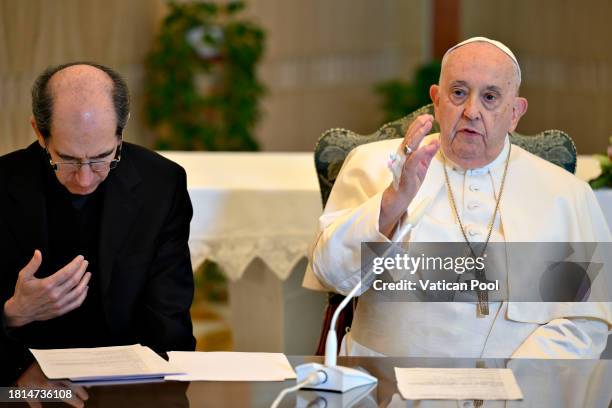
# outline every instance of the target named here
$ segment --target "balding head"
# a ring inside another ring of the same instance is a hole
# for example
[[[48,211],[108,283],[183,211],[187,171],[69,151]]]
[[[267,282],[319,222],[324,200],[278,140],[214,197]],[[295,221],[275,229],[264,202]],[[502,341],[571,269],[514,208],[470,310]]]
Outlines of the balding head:
[[[94,192],[110,173],[111,163],[117,165],[121,156],[121,136],[129,114],[129,100],[127,87],[121,77],[109,68],[99,65],[87,63],[71,63],[49,69],[39,76],[32,89],[32,101],[33,113],[32,126],[37,136],[40,146],[44,149],[51,168],[59,181],[71,194],[86,195]]]
[[[61,70],[51,77],[48,84],[48,89],[53,102],[53,113],[51,119],[50,135],[60,132],[64,126],[72,126],[76,124],[86,131],[93,126],[103,125],[108,128],[110,132],[115,132],[117,122],[117,118],[113,105],[112,95],[113,83],[108,75],[96,68],[88,65],[74,65]]]
[[[52,97],[56,98],[59,96],[73,98],[79,101],[85,102],[90,99],[96,97],[105,96],[112,105],[112,97],[113,83],[111,78],[103,71],[90,65],[80,64],[69,66],[55,73],[48,81],[48,90]]]
[[[94,107],[114,116],[116,137],[120,137],[126,124],[129,114],[129,93],[126,83],[116,72],[109,68],[98,64],[75,62],[49,68],[36,79],[32,89],[32,107],[35,124],[45,140],[52,136],[52,129],[56,109],[69,109],[72,115],[86,116],[87,107]]]

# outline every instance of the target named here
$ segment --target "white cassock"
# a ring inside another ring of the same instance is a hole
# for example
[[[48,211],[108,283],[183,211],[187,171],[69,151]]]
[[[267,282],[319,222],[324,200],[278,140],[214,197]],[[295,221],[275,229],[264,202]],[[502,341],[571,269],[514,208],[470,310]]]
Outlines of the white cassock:
[[[598,358],[606,345],[609,327],[612,323],[612,302],[575,303],[491,302],[488,316],[477,318],[476,303],[430,303],[381,301],[379,292],[367,289],[360,297],[349,336],[343,342],[343,351],[350,355],[368,355],[462,357]],[[611,242],[612,238],[605,219],[589,185],[563,169],[513,145],[511,151],[504,189],[490,242]],[[362,242],[390,242],[379,230],[378,223],[382,194],[393,178],[386,165],[390,153],[397,151],[401,138],[358,146],[348,155],[339,174],[319,223],[319,232],[311,253],[309,268],[304,279],[304,287],[347,294],[360,280],[360,246]],[[485,167],[466,171],[448,163],[448,173],[458,212],[470,241],[485,241],[499,191],[510,144],[507,137],[504,149],[496,159]],[[425,214],[410,233],[409,242],[465,242],[450,205],[444,179],[443,162],[440,151],[432,161],[422,186],[408,209],[408,214],[423,202],[430,202]],[[440,136],[436,134],[427,137],[423,143]]]

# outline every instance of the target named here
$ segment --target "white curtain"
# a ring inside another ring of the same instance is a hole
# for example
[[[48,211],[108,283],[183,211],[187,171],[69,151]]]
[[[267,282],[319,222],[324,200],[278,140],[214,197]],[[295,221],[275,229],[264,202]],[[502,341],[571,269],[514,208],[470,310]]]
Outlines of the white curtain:
[[[126,137],[130,140],[147,144],[149,138],[142,124],[142,85],[144,57],[150,49],[159,20],[165,9],[162,0],[0,0],[0,154],[26,146],[35,139],[29,124],[31,113],[30,89],[35,77],[48,66],[78,60],[94,61],[111,67],[125,76],[132,93],[133,111]]]

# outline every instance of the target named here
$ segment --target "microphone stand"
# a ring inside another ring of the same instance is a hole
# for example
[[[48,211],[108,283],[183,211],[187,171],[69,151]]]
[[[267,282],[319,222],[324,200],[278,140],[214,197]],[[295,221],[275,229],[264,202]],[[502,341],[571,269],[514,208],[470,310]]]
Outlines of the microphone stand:
[[[352,368],[337,365],[337,353],[338,347],[335,327],[339,314],[351,300],[362,288],[362,282],[369,279],[373,273],[372,268],[356,285],[346,296],[344,300],[340,303],[333,314],[325,345],[325,356],[324,365],[316,363],[307,363],[296,367],[297,381],[299,383],[309,377],[312,373],[317,372],[322,373],[324,380],[315,385],[304,386],[305,388],[340,392],[344,392],[360,386],[377,383],[377,378],[363,371]],[[401,241],[421,218],[432,199],[426,199],[414,208],[413,215],[408,217],[407,223],[394,235],[394,241]],[[389,248],[384,252],[382,257],[386,257],[393,247],[392,243]]]

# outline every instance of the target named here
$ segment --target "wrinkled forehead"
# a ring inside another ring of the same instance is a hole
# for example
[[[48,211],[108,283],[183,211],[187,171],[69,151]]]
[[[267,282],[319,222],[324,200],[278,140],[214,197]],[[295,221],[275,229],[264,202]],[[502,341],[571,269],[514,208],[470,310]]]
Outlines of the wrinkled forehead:
[[[441,69],[440,80],[440,84],[447,83],[454,81],[461,81],[470,82],[475,79],[490,83],[487,85],[493,85],[503,87],[508,86],[518,88],[520,81],[515,63],[508,55],[493,45],[483,42],[473,42],[454,49],[445,55]]]

